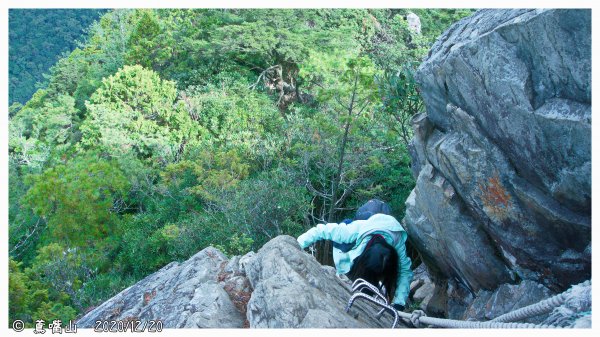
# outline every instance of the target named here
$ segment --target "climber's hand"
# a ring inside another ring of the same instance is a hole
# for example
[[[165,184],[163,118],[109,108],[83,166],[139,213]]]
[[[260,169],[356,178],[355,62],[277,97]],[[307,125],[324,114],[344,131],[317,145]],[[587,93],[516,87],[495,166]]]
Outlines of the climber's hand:
[[[391,305],[398,311],[402,312],[402,310],[403,312],[405,308],[404,305],[396,304]]]

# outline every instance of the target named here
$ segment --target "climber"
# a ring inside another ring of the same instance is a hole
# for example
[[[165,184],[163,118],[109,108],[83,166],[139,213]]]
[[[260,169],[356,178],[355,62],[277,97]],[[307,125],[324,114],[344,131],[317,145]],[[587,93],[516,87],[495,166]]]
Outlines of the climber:
[[[406,303],[413,274],[410,268],[412,262],[406,253],[405,243],[407,238],[407,233],[396,219],[390,215],[392,209],[384,202],[373,198],[357,210],[354,220],[348,219],[339,224],[335,223],[319,224],[298,237],[298,241],[301,247],[305,248],[321,239],[334,241],[333,256],[338,274],[346,274],[352,281],[361,278],[378,287],[383,286],[389,301],[396,310],[403,311]]]

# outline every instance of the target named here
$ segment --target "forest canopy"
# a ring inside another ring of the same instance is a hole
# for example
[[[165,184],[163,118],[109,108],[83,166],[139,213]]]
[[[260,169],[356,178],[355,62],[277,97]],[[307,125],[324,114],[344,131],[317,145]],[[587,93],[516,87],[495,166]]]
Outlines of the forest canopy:
[[[93,21],[98,19],[107,10],[101,9],[9,9],[9,104],[16,103],[24,104],[29,99],[39,86],[43,86],[49,69],[63,54],[72,51],[85,37],[84,33]]]
[[[456,20],[473,13],[465,9],[321,9],[317,10],[267,9],[121,9],[106,12],[80,36],[64,35],[65,42],[84,41],[56,61],[51,57],[42,61],[53,64],[45,81],[24,104],[11,106],[9,125],[9,188],[10,320],[21,319],[31,326],[35,318],[71,320],[170,262],[184,260],[211,244],[231,256],[257,249],[281,233],[296,236],[320,222],[337,222],[348,217],[369,197],[389,201],[397,218],[403,218],[404,203],[414,184],[408,152],[412,117],[424,108],[413,78],[414,71],[438,36]],[[22,79],[11,84],[16,102],[26,96],[26,81],[18,58],[29,50],[18,43],[27,23],[13,18],[11,11],[11,77]],[[83,25],[91,14],[72,9],[61,20],[75,20]],[[411,12],[421,17],[421,32],[409,27],[406,17]],[[22,10],[32,20],[46,20],[44,10]],[[318,255],[322,263],[331,263],[323,250]]]

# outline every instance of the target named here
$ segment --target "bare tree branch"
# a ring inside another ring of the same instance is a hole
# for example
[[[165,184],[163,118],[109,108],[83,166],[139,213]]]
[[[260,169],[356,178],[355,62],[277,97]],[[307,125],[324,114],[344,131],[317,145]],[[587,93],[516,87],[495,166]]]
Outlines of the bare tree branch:
[[[20,240],[9,252],[9,254],[13,253],[14,252],[27,243],[27,242],[33,235],[38,230],[40,223],[43,219],[39,217],[32,231],[26,235],[26,237]],[[16,255],[20,255],[20,252],[19,254]],[[45,220],[44,223],[45,225]]]
[[[275,65],[271,66],[261,72],[256,82],[248,87],[250,89],[255,89],[258,84],[263,77],[266,77],[267,73],[272,70],[279,68],[279,74],[281,74],[281,65]]]

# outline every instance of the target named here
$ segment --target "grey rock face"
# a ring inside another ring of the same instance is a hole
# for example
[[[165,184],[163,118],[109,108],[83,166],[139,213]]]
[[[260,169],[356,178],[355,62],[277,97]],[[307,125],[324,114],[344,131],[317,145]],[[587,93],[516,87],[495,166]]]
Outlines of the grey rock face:
[[[183,263],[172,262],[155,273],[123,291],[85,315],[77,323],[80,328],[93,328],[95,320],[112,320],[135,321],[161,320],[165,328],[240,328],[244,326],[245,317],[236,307],[225,287],[219,283],[219,278],[224,279],[223,268],[227,263],[226,257],[216,249],[210,247],[201,251]]]
[[[579,284],[570,288],[566,294],[567,299],[564,304],[554,309],[542,323],[547,324],[564,327],[583,328],[591,328],[591,283],[587,284]]]
[[[416,76],[428,111],[413,118],[415,133],[410,149],[416,186],[406,202],[407,209],[404,222],[410,237],[436,278],[459,280],[474,295],[481,290],[494,291],[503,284],[516,282],[517,278],[538,282],[557,292],[591,277],[591,10],[481,10],[455,24],[437,40]]]
[[[295,238],[280,235],[263,246],[246,266],[246,272],[254,291],[248,305],[248,318],[251,327],[264,328],[363,328],[390,327],[392,322],[388,314],[384,314],[381,320],[374,319],[378,309],[367,302],[356,301],[349,312],[345,313],[345,307],[351,295],[349,283],[336,275],[333,267],[323,267],[310,255],[302,251]]]
[[[503,284],[494,291],[481,290],[475,298],[458,319],[476,321],[488,321],[509,312],[531,305],[536,305],[554,295],[547,287],[535,282],[526,280],[517,285]],[[555,307],[552,311],[528,318],[522,321],[527,323],[542,324],[560,327],[591,328],[591,283],[582,283],[571,287],[563,294],[565,301],[562,305]]]
[[[484,313],[487,307],[487,301],[490,299],[492,292],[483,290],[480,290],[476,297],[467,287],[454,279],[442,280],[434,280],[430,274],[425,264],[421,263],[418,267],[413,270],[414,275],[409,298],[410,304],[413,307],[417,305],[419,309],[423,310],[429,316],[447,318],[457,320],[467,319],[484,321],[489,319]],[[522,304],[522,301],[506,295],[506,292],[500,292],[501,299],[495,300],[503,303],[513,301],[515,305]],[[476,298],[478,300],[473,305]],[[469,311],[469,315],[464,314]]]
[[[493,288],[498,280],[505,282],[509,280],[507,269],[496,254],[490,241],[483,230],[472,216],[464,212],[465,205],[452,186],[431,164],[426,164],[421,170],[417,180],[417,187],[406,200],[407,210],[406,214],[409,236],[422,253],[424,260],[438,267],[443,275],[453,275],[460,276],[464,283],[472,289]]]
[[[420,19],[417,15],[413,13],[409,13],[407,16],[408,28],[416,34],[421,34],[421,24]]]
[[[288,236],[280,236],[270,241],[256,254],[252,252],[242,257],[236,256],[228,260],[222,253],[211,247],[204,249],[183,263],[173,262],[113,297],[78,320],[77,325],[82,328],[94,328],[96,320],[148,321],[161,320],[165,328],[331,328],[390,328],[392,323],[391,315],[385,314],[380,320],[374,319],[380,307],[361,301],[356,301],[348,314],[344,310],[351,295],[350,288],[351,282],[345,277],[337,277],[334,268],[320,265],[315,258],[301,250],[296,240]]]
[[[471,305],[465,311],[461,319],[466,320],[487,321],[509,312],[538,302],[546,299],[554,295],[549,289],[542,285],[535,282],[526,280],[517,285],[504,284],[499,287],[493,292],[482,290],[478,293]],[[544,317],[533,317],[524,322],[530,323],[542,323]]]
[[[474,295],[461,283],[453,279],[449,279],[447,283],[447,299],[448,297],[447,306],[447,318],[452,319],[458,320],[462,319],[464,314],[466,310],[471,304],[474,300]]]
[[[435,286],[424,264],[422,262],[418,267],[413,270],[413,279],[410,286],[409,301],[416,302],[422,302],[427,296],[432,295],[434,290]]]

